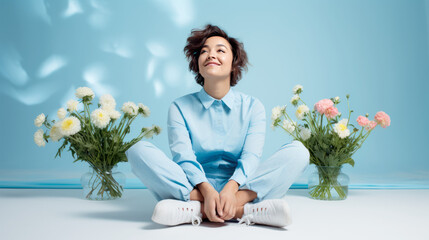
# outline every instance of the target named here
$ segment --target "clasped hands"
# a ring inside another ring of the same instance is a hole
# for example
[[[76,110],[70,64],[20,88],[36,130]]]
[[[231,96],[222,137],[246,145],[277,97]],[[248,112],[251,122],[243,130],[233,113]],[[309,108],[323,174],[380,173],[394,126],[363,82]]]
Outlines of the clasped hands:
[[[238,190],[238,183],[231,179],[224,187],[219,194],[209,183],[205,182],[198,185],[200,191],[204,198],[204,211],[208,219],[212,222],[223,222],[231,219],[235,216],[236,212],[237,204],[236,194]]]

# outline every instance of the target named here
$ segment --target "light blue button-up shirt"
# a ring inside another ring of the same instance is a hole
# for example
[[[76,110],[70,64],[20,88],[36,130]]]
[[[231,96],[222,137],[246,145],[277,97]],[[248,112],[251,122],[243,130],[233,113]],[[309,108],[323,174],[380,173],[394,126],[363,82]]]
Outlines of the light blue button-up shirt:
[[[214,178],[228,178],[234,180],[241,185],[245,184],[247,179],[257,168],[260,162],[265,138],[266,124],[265,109],[261,102],[257,99],[232,89],[220,100],[213,98],[202,87],[201,91],[186,95],[177,99],[171,104],[168,115],[168,134],[170,147],[174,161],[179,164],[186,174],[190,183],[194,186],[202,182],[208,182],[207,177]]]

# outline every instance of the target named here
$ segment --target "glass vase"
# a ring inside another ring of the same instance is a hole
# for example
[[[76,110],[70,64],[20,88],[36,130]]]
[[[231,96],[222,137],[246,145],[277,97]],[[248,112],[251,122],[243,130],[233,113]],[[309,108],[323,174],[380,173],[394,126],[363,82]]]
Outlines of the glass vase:
[[[311,198],[319,200],[343,200],[347,198],[348,193],[349,177],[341,171],[341,167],[335,166],[316,166],[316,170],[310,175],[308,184],[309,194]]]
[[[125,175],[121,172],[117,171],[117,166],[115,166],[109,170],[104,170],[90,167],[88,172],[82,175],[81,180],[81,184],[83,188],[84,199],[85,198],[89,200],[111,200],[121,198],[126,180]]]

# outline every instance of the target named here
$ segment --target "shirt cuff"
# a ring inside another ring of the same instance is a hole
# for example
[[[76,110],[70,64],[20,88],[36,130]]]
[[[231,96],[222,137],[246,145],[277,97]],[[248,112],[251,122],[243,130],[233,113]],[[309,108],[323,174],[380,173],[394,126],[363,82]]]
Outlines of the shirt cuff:
[[[231,177],[230,180],[233,180],[237,182],[240,186],[244,185],[247,179],[247,178],[244,174],[242,170],[243,169],[236,169],[234,173]]]
[[[204,172],[199,169],[192,164],[188,163],[182,163],[181,166],[185,173],[189,181],[193,187],[203,182],[208,182]]]
[[[195,186],[201,183],[204,182],[210,183],[209,182],[206,177],[202,176],[204,177],[197,176],[199,177],[194,177],[192,178],[188,177],[189,182],[190,182],[193,187],[197,187]]]

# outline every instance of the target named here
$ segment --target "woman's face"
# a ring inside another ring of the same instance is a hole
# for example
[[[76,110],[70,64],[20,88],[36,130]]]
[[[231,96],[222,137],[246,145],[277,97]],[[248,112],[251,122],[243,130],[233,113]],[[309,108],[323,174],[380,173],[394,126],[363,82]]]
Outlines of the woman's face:
[[[222,37],[216,36],[207,39],[204,44],[203,48],[201,50],[200,55],[198,60],[199,68],[199,72],[203,77],[205,81],[208,79],[223,79],[228,78],[230,81],[230,76],[232,68],[233,53],[230,45],[228,41]]]

